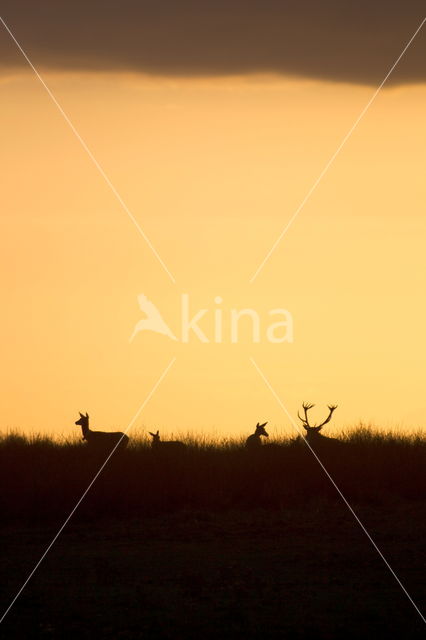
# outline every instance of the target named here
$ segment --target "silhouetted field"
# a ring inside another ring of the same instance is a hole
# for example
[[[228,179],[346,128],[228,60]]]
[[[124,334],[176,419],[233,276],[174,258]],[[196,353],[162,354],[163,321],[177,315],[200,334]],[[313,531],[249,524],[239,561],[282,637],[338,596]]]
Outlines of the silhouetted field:
[[[425,624],[304,443],[288,442],[252,453],[237,444],[189,443],[187,450],[168,455],[140,442],[114,455],[0,626],[0,637],[14,638],[192,640],[216,638],[249,640],[286,639],[345,640],[386,638],[423,639]],[[317,453],[419,608],[424,611],[426,596],[425,442],[424,438],[382,436],[360,429],[343,444],[324,447]],[[0,617],[101,465],[106,454],[96,455],[80,443],[60,445],[44,439],[10,436],[0,441],[1,518],[0,537]]]
[[[335,489],[305,443],[288,440],[279,445],[265,445],[258,451],[247,451],[241,443],[218,444],[189,442],[186,451],[153,451],[148,444],[138,441],[125,450],[115,452],[78,509],[82,518],[127,517],[173,512],[184,509],[213,510],[292,507],[323,499],[335,501],[340,499]],[[60,516],[73,507],[105,459],[107,454],[90,450],[84,443],[59,444],[40,437],[30,439],[17,435],[11,435],[0,440],[0,510],[4,521],[43,521]],[[389,500],[423,500],[426,493],[426,440],[418,436],[384,436],[365,429],[357,429],[341,443],[329,442],[316,450],[320,459],[348,500],[376,504]]]

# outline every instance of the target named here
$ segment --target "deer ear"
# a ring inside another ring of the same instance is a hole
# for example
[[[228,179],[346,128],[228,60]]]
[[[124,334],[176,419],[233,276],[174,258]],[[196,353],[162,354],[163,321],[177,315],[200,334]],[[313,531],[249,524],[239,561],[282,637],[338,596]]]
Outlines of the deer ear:
[[[86,416],[84,417],[89,418],[89,415],[86,410]]]
[[[84,416],[80,411],[79,413],[80,417],[83,418],[84,418]]]
[[[267,422],[263,423],[262,425],[259,426],[264,427],[268,424],[268,423],[269,422]]]
[[[259,422],[257,422],[256,427],[257,429],[260,425]]]
[[[157,430],[156,434],[158,437],[159,433],[159,430]]]

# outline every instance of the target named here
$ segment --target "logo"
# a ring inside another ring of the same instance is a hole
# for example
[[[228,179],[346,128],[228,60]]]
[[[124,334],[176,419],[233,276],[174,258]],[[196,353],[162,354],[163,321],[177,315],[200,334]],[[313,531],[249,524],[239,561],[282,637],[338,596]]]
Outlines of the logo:
[[[239,342],[242,322],[244,323],[245,331],[250,330],[251,339],[253,343],[260,343],[262,338],[271,343],[293,343],[293,319],[291,314],[288,310],[281,308],[272,309],[268,311],[266,320],[255,310],[251,308],[238,309],[234,308],[226,310],[221,307],[223,300],[219,295],[214,298],[215,309],[202,308],[191,314],[189,294],[185,293],[181,296],[180,322],[181,328],[179,339],[166,322],[158,308],[143,293],[137,296],[139,306],[145,317],[137,322],[129,339],[130,343],[141,331],[150,331],[161,334],[172,340],[187,343],[196,339],[203,343],[213,342],[218,344],[228,342],[235,344]],[[208,318],[213,326],[213,336],[207,335],[206,328],[199,325],[204,318]]]
[[[137,334],[142,331],[153,331],[164,335],[175,341],[178,340],[166,323],[157,307],[143,294],[139,294],[137,297],[140,309],[144,313],[146,317],[140,320],[135,326],[132,334],[128,342],[132,342]]]

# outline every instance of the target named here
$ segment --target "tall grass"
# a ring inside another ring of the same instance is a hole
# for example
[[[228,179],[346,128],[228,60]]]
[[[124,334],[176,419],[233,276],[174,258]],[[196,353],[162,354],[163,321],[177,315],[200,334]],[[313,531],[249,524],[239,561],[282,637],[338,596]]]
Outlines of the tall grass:
[[[133,439],[127,449],[114,454],[79,508],[79,517],[86,519],[96,519],[109,516],[121,518],[186,509],[211,510],[262,508],[273,509],[305,504],[314,500],[339,500],[336,491],[305,444],[298,439],[283,439],[274,446],[265,445],[257,452],[245,450],[242,440],[216,440],[206,437],[197,439],[187,436],[188,449],[180,453],[154,452],[147,440]],[[10,433],[0,438],[0,512],[3,522],[35,522],[61,518],[74,506],[105,459],[106,454],[92,451],[82,441],[70,440],[56,441],[44,436]],[[424,499],[426,488],[426,439],[420,434],[407,435],[377,432],[365,426],[342,435],[341,443],[332,443],[317,450],[318,456],[348,500],[353,503]]]

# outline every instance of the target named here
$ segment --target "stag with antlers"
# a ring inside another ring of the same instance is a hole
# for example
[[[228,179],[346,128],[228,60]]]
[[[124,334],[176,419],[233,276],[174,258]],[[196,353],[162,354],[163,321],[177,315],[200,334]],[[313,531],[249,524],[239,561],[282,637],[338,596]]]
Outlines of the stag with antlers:
[[[335,439],[323,436],[320,432],[324,425],[328,423],[331,420],[333,413],[337,407],[337,405],[328,405],[329,413],[328,417],[320,424],[310,425],[308,417],[308,411],[315,406],[314,404],[304,403],[302,405],[304,412],[304,418],[299,413],[297,414],[302,423],[303,428],[307,431],[305,436],[306,440],[310,443],[317,443],[322,441],[331,440]]]

